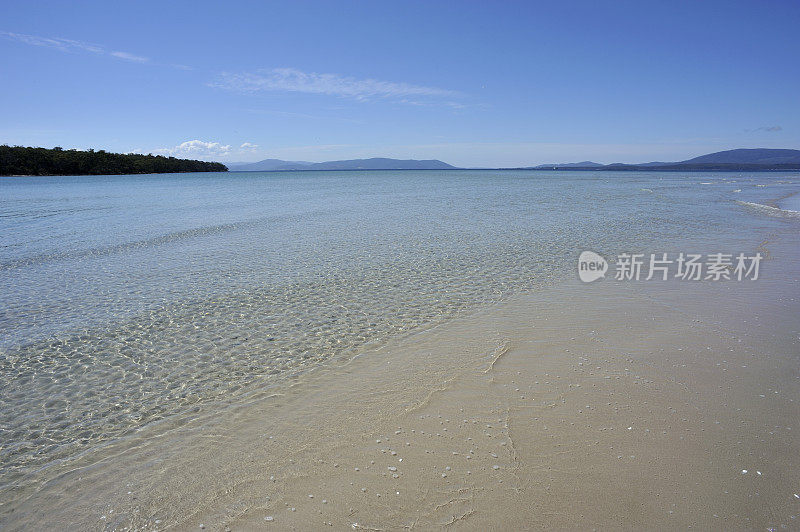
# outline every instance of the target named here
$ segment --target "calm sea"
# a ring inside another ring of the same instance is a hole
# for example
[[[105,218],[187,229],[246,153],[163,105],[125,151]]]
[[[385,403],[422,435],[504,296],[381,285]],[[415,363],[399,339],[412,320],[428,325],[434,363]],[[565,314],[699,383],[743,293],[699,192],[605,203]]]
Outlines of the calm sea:
[[[724,249],[742,235],[781,223],[793,213],[757,206],[785,199],[798,190],[800,174],[548,172],[524,171],[377,171],[0,178],[0,486],[6,488],[52,462],[75,455],[155,421],[232,400],[313,367],[358,354],[393,337],[414,332],[497,301],[514,292],[574,278],[576,256],[586,248],[612,256],[623,251],[749,252],[753,249]]]

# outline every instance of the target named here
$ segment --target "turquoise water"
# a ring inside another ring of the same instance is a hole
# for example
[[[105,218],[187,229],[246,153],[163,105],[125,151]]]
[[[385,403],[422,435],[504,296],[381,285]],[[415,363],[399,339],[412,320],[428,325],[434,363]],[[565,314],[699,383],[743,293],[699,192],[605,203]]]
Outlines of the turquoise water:
[[[48,465],[132,432],[142,425],[232,400],[330,360],[350,357],[396,336],[411,333],[491,303],[510,294],[575,277],[574,263],[581,250],[590,249],[612,256],[623,251],[667,252],[677,243],[693,242],[701,251],[717,252],[720,241],[783,222],[756,207],[797,192],[800,174],[548,172],[524,171],[377,171],[0,178],[0,402],[0,486],[8,487]]]

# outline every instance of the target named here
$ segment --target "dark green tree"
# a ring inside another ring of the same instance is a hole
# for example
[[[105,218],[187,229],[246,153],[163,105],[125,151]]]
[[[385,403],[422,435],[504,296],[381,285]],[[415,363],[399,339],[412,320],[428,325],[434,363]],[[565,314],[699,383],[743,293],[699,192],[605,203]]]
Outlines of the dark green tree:
[[[110,153],[103,150],[95,151],[63,150],[60,146],[52,149],[0,145],[0,175],[98,175],[164,173],[195,172],[226,172],[228,167],[220,163],[151,155]]]

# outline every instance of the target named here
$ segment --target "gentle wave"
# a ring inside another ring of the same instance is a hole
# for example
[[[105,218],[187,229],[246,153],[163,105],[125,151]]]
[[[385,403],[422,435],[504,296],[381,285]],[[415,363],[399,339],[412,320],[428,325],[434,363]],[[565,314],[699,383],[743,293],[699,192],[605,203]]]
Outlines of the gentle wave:
[[[755,209],[769,215],[783,217],[800,217],[800,211],[789,210],[763,204],[752,202],[742,201],[736,200],[737,204]]]

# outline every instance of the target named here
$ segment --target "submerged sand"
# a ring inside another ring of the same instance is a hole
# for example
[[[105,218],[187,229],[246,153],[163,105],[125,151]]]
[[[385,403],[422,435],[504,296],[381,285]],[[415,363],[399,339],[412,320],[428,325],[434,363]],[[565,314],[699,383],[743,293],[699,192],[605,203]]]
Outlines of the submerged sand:
[[[717,283],[621,283],[608,279],[588,286],[575,281],[536,294],[521,294],[498,306],[396,342],[337,367],[317,371],[221,413],[207,412],[185,424],[145,428],[138,436],[66,465],[46,482],[1,508],[5,528],[246,530],[271,528],[385,530],[446,528],[470,530],[544,528],[577,529],[725,529],[798,527],[800,508],[800,303],[794,242],[774,243],[761,281]]]

